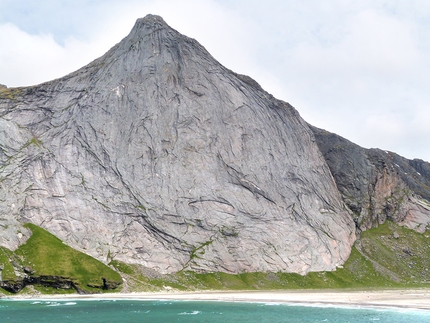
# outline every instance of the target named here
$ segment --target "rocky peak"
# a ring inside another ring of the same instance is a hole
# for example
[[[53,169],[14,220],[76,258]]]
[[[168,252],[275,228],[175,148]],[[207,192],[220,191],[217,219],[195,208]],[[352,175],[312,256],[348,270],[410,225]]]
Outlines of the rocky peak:
[[[163,18],[157,15],[148,14],[145,17],[137,19],[135,24],[127,38],[132,38],[136,40],[141,39],[142,35],[147,35],[152,33],[158,30],[163,29],[174,30],[169,26],[167,25]]]
[[[157,45],[162,47],[166,43],[174,41],[181,41],[181,39],[185,39],[187,38],[166,24],[164,20],[160,16],[152,15],[148,15],[143,18],[138,19],[128,36],[126,37],[118,44],[117,49],[120,54],[132,50],[157,50],[152,54],[156,54],[160,48],[156,48]],[[140,47],[138,46],[143,43],[146,45]],[[149,46],[148,40],[152,46]]]
[[[0,137],[1,177],[0,210],[2,225],[13,223],[1,244],[13,248],[26,237],[16,238],[21,223],[31,222],[43,227],[74,247],[105,261],[108,257],[145,266],[163,273],[181,270],[238,272],[253,271],[281,271],[305,273],[309,271],[333,270],[348,258],[355,236],[355,228],[350,212],[345,206],[312,132],[294,108],[263,91],[253,79],[232,72],[221,65],[198,43],[168,27],[160,17],[150,15],[138,21],[129,35],[100,58],[79,70],[60,79],[31,88],[9,89],[0,92]]]

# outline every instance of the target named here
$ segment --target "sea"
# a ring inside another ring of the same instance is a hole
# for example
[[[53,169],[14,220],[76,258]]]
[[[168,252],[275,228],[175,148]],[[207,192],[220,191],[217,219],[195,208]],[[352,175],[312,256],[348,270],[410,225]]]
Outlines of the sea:
[[[259,323],[266,322],[274,323],[279,322],[298,322],[302,323],[313,322],[322,322],[341,323],[350,322],[359,323],[363,322],[412,323],[421,323],[430,322],[430,311],[405,309],[381,308],[340,307],[317,305],[310,306],[282,303],[257,303],[235,302],[151,300],[109,300],[105,299],[95,300],[14,300],[2,299],[0,303],[0,322],[29,323],[59,323],[63,322],[84,323],[128,323],[145,322],[156,323],[185,322],[189,323],[196,322],[224,323],[233,322]]]

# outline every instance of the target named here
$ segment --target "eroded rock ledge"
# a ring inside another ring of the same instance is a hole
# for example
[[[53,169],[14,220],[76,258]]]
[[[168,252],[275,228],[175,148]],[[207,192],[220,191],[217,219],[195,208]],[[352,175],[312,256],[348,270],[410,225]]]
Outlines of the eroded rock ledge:
[[[77,293],[81,294],[85,294],[92,293],[85,289],[81,288],[76,281],[69,277],[49,275],[44,275],[40,276],[28,276],[21,279],[15,280],[6,280],[0,282],[0,287],[8,291],[13,293],[17,293],[29,285],[38,285],[52,288],[65,290],[74,289]],[[100,284],[95,283],[91,284],[87,284],[88,287],[94,288],[102,290],[114,290],[120,286],[120,283],[108,281],[104,278],[102,278]]]

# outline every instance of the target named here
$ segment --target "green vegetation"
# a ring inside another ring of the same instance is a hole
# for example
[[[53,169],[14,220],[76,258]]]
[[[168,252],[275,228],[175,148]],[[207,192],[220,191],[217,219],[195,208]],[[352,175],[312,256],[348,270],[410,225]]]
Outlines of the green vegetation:
[[[42,141],[39,139],[35,137],[33,137],[29,142],[29,143],[38,146],[36,147],[41,147],[42,145]]]
[[[209,240],[205,242],[200,244],[199,246],[193,246],[190,256],[190,261],[191,261],[196,258],[202,258],[205,252],[204,248],[207,246],[208,246],[214,242],[211,240]]]
[[[2,280],[12,280],[16,279],[16,277],[14,269],[12,263],[12,261],[16,261],[15,259],[15,255],[9,250],[3,247],[0,247],[0,263],[2,270]]]
[[[122,282],[122,278],[118,273],[102,263],[93,258],[70,247],[65,244],[59,239],[45,230],[33,224],[26,224],[25,227],[29,228],[32,232],[32,236],[13,253],[5,248],[0,248],[0,262],[3,266],[2,276],[3,280],[17,280],[13,269],[29,274],[33,277],[50,276],[58,276],[72,281],[79,289],[87,291],[98,291],[104,287],[104,281],[109,284],[118,285]],[[51,293],[54,288],[38,286],[37,289]]]
[[[391,222],[387,222],[376,229],[369,230],[363,233],[360,243],[358,246],[364,256],[376,263],[376,270],[382,273],[385,277],[404,285],[420,285],[427,286],[430,282],[430,232],[420,234],[412,230],[397,225]]]
[[[16,101],[17,97],[19,97],[22,93],[23,88],[14,88],[0,87],[0,99],[8,99],[14,101]]]
[[[377,228],[364,232],[353,248],[348,261],[342,266],[331,272],[312,272],[304,276],[292,273],[242,273],[237,275],[222,273],[198,273],[190,271],[181,271],[175,274],[163,275],[142,266],[126,264],[111,258],[110,264],[118,273],[98,261],[67,246],[54,236],[41,228],[31,224],[26,225],[33,233],[29,240],[15,252],[0,247],[0,263],[3,267],[3,279],[16,279],[12,262],[33,271],[32,276],[43,275],[68,276],[78,283],[79,288],[89,291],[100,291],[87,285],[100,285],[102,277],[113,282],[121,282],[120,272],[127,282],[126,291],[156,291],[169,289],[182,290],[258,290],[303,289],[351,289],[429,287],[430,281],[430,233],[421,234],[388,221]],[[191,258],[204,257],[204,248],[213,241],[210,240],[194,248],[191,253]],[[60,291],[52,287],[34,286],[35,291],[49,294],[68,291]]]
[[[126,278],[128,287],[130,291],[158,291],[166,288],[172,288],[180,290],[187,290],[191,287],[180,283],[175,279],[175,275],[162,275],[158,274],[154,271],[142,268],[141,266],[133,264],[126,264],[122,262],[116,260],[112,260],[109,264],[119,271]]]
[[[50,275],[71,277],[79,284],[80,288],[86,289],[87,284],[102,284],[102,277],[109,281],[120,282],[121,278],[119,274],[95,259],[68,246],[59,239],[45,230],[33,224],[24,225],[31,230],[33,234],[24,245],[20,246],[16,253],[23,258],[23,265],[32,268],[37,275]]]
[[[43,144],[42,141],[35,137],[32,138],[26,142],[24,146],[20,148],[22,149],[20,150],[22,150],[32,145],[39,147],[39,148],[42,147]]]
[[[190,271],[183,271],[170,275],[156,275],[150,278],[136,265],[127,265],[117,261],[111,261],[112,265],[125,276],[130,283],[129,287],[132,291],[157,290],[168,288],[182,290],[258,290],[291,289],[338,289],[387,288],[428,287],[430,282],[430,256],[429,235],[424,235],[397,225],[390,221],[376,228],[364,232],[353,248],[349,259],[343,266],[332,272],[312,272],[304,276],[292,273],[244,273],[235,275],[223,273],[197,273]],[[192,254],[196,256],[197,247]]]

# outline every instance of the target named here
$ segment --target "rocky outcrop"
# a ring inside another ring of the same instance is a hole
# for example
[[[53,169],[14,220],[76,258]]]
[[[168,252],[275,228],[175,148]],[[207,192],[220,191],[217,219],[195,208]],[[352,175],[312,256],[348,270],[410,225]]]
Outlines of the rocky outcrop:
[[[20,223],[31,222],[43,227],[74,247],[104,261],[112,258],[130,263],[137,263],[165,274],[181,270],[238,272],[277,271],[305,273],[309,271],[332,270],[348,258],[355,236],[355,228],[350,211],[345,207],[329,169],[308,126],[293,107],[270,96],[251,78],[233,73],[218,63],[200,44],[170,28],[160,17],[150,15],[138,21],[129,35],[106,54],[78,71],[60,79],[33,87],[0,89],[0,223],[10,231],[2,237],[1,244],[13,250],[28,237],[28,231],[21,228]]]
[[[344,201],[353,212],[357,227],[361,230],[365,230],[383,223],[388,219],[423,233],[430,224],[430,164],[419,159],[409,160],[394,153],[377,149],[365,149],[335,134],[311,126],[316,138],[317,143],[329,166]]]
[[[68,290],[69,289],[73,289],[80,294],[86,294],[90,293],[86,290],[81,288],[77,282],[70,277],[59,276],[53,275],[44,275],[38,276],[28,275],[22,279],[14,280],[8,280],[0,281],[0,287],[12,293],[18,293],[24,288],[29,285],[36,285],[58,289]],[[113,290],[117,288],[121,283],[108,281],[103,277],[101,284],[88,284],[88,287],[97,288],[101,290]]]
[[[104,290],[113,290],[118,288],[121,284],[120,282],[116,282],[107,280],[106,278],[102,278],[102,280],[101,284],[95,283],[90,283],[86,285],[89,287],[96,288]]]

